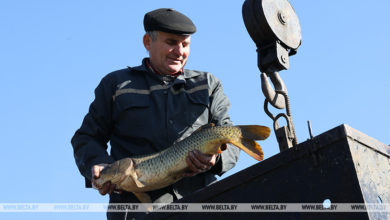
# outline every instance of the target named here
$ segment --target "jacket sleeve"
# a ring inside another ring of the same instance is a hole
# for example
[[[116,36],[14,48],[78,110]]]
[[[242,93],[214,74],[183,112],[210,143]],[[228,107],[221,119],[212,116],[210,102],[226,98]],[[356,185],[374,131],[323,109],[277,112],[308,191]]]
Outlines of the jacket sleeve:
[[[224,93],[222,86],[219,80],[214,77],[210,75],[209,81],[209,85],[211,89],[210,93],[210,123],[213,123],[217,125],[233,125],[228,114],[228,110],[230,106],[230,103],[227,97]],[[217,162],[215,166],[210,171],[220,176],[229,170],[234,167],[239,157],[240,151],[237,147],[228,144],[227,149],[220,154],[217,158]]]
[[[91,104],[89,110],[84,119],[80,128],[75,133],[71,141],[73,147],[75,160],[80,172],[86,179],[86,188],[91,186],[90,182],[92,173],[91,170],[92,166],[101,163],[111,163],[115,161],[107,154],[107,143],[108,143],[112,128],[112,121],[111,117],[113,101],[112,98],[113,90],[111,84],[105,76],[95,90],[95,99]]]

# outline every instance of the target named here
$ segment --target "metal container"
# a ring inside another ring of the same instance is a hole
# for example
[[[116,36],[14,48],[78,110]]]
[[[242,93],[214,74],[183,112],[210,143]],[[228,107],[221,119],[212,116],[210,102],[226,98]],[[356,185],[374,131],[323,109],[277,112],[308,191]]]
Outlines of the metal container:
[[[337,127],[278,154],[216,183],[177,202],[182,203],[321,203],[328,201],[333,204],[338,203],[390,203],[390,147],[344,124]],[[382,212],[364,212],[254,212],[177,213],[153,213],[146,215],[144,219],[289,219],[390,219],[390,213]]]

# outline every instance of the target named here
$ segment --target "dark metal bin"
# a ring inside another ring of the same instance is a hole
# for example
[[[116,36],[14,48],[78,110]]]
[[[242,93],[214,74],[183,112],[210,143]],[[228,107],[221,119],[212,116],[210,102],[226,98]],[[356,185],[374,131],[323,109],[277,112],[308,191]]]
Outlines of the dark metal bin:
[[[388,146],[344,124],[337,127],[278,154],[216,183],[206,188],[178,201],[180,203],[322,203],[328,199],[332,203],[390,203],[390,150]],[[228,212],[202,213],[153,213],[146,215],[144,219],[256,219],[386,219],[390,219],[390,213],[356,212],[259,212],[245,213],[241,212],[233,213]]]

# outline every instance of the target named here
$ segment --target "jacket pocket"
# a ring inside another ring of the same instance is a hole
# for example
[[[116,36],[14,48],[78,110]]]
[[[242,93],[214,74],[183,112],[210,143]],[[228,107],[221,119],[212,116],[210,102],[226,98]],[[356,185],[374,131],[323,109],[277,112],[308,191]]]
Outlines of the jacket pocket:
[[[209,97],[208,90],[201,90],[196,92],[187,94],[190,104],[187,109],[186,111],[186,115],[187,121],[192,128],[196,129],[201,126],[208,123],[209,115],[209,101],[210,103]]]
[[[143,122],[150,117],[149,113],[150,109],[150,100],[149,95],[139,94],[124,94],[117,97],[115,101],[114,120],[122,124],[125,122],[129,122],[134,125],[138,125]]]
[[[208,90],[201,90],[196,92],[190,93],[187,94],[190,101],[191,102],[194,104],[204,105],[204,106],[208,107],[209,103],[209,97]]]

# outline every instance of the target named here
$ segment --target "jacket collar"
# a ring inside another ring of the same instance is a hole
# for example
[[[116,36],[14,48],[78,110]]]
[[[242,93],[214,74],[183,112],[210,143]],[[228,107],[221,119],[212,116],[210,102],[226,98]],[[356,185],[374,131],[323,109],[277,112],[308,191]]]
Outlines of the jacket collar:
[[[198,72],[186,69],[184,69],[182,74],[177,77],[177,79],[184,80],[186,79],[195,77],[200,75],[200,73]],[[130,68],[132,69],[143,72],[148,72],[153,74],[157,74],[153,72],[146,66],[146,59],[150,59],[148,58],[144,58],[141,65],[134,67]]]

